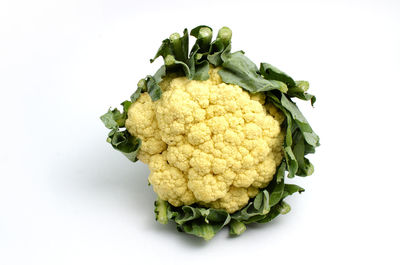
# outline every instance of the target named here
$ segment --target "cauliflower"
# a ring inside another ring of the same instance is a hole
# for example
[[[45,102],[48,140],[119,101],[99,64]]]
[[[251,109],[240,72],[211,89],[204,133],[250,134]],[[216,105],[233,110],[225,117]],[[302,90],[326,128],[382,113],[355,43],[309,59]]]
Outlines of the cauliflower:
[[[265,99],[259,94],[251,95],[238,86],[223,83],[218,73],[219,68],[211,68],[209,72],[210,78],[204,81],[190,80],[185,77],[177,77],[167,82],[161,83],[162,97],[153,103],[148,93],[142,93],[138,100],[130,106],[125,125],[128,131],[142,140],[142,145],[138,155],[138,159],[149,165],[151,171],[149,181],[161,199],[166,200],[174,206],[189,205],[195,203],[233,213],[244,206],[258,193],[258,189],[266,186],[272,179],[283,156],[282,150],[284,134],[280,127],[284,116],[271,104],[263,106]]]
[[[114,149],[119,150],[133,162],[139,160],[147,164],[151,172],[148,179],[158,197],[155,203],[156,220],[162,223],[175,222],[179,231],[209,239],[225,226],[229,226],[231,235],[238,235],[246,231],[246,223],[267,223],[279,215],[288,213],[291,207],[283,200],[288,196],[305,190],[297,185],[284,183],[286,178],[312,175],[314,167],[305,156],[314,152],[319,143],[319,139],[295,103],[293,98],[315,102],[315,96],[307,93],[309,84],[305,81],[295,81],[288,75],[268,63],[261,63],[259,68],[241,51],[231,53],[231,29],[224,27],[220,29],[216,39],[212,42],[212,28],[200,25],[190,31],[190,35],[195,37],[196,41],[190,50],[188,44],[189,33],[186,28],[182,37],[176,32],[164,41],[151,62],[161,56],[165,62],[154,75],[149,75],[139,81],[138,87],[129,100],[122,102],[123,112],[116,109],[110,110],[100,118],[110,130],[107,139]]]

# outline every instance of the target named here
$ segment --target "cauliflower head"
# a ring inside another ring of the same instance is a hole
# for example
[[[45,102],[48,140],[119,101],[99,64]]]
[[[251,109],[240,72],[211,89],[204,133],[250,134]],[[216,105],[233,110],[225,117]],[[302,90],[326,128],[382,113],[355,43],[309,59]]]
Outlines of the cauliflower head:
[[[153,102],[148,93],[142,93],[139,99],[130,106],[125,126],[129,132],[143,140],[138,156],[139,160],[149,165],[150,171],[149,181],[160,198],[175,206],[188,205],[195,203],[233,213],[246,205],[250,199],[257,195],[260,188],[266,187],[272,179],[283,156],[282,150],[284,135],[280,125],[284,119],[283,114],[271,104],[264,105],[265,97],[261,94],[250,94],[239,86],[223,83],[218,73],[219,68],[211,68],[209,72],[210,78],[205,81],[190,80],[186,77],[166,76],[160,84],[163,93],[161,99]]]

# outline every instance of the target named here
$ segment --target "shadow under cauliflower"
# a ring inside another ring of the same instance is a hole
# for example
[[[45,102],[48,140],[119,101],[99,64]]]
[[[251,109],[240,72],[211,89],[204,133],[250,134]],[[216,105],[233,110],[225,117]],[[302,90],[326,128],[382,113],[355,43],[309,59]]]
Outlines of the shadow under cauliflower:
[[[139,99],[130,106],[125,125],[129,133],[140,138],[143,142],[138,155],[139,160],[149,165],[151,171],[149,181],[160,198],[175,206],[188,205],[195,203],[233,213],[246,205],[250,199],[256,196],[260,188],[266,187],[273,178],[277,167],[281,163],[283,156],[282,148],[284,135],[280,125],[285,117],[271,104],[264,105],[265,98],[264,94],[250,94],[238,86],[223,83],[218,73],[219,68],[210,68],[210,78],[205,81],[190,80],[185,77],[165,77],[160,84],[163,91],[161,99],[153,102],[147,93],[142,93]]]

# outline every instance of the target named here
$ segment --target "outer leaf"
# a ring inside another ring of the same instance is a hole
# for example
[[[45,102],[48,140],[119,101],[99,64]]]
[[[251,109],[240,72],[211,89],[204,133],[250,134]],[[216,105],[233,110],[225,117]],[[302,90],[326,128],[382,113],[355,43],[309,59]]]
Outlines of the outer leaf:
[[[101,116],[100,118],[104,124],[106,128],[111,129],[118,129],[119,127],[118,121],[121,114],[119,110],[117,109],[115,109],[111,111],[111,109],[109,109],[108,112]]]
[[[266,223],[271,221],[275,218],[280,214],[279,208],[279,204],[278,204],[271,208],[271,209],[269,213],[263,217],[263,219],[258,220],[257,223]]]
[[[192,77],[193,80],[207,80],[209,77],[209,73],[208,75],[209,69],[209,64],[207,61],[203,61],[203,62],[198,64]]]
[[[277,68],[267,63],[261,63],[260,66],[260,73],[268,80],[275,80],[283,82],[287,85],[288,88],[296,86],[296,84],[294,80],[289,76],[285,73],[281,71]]]
[[[206,223],[198,219],[192,222],[189,222],[177,227],[179,232],[180,231],[200,237],[204,238],[205,240],[209,240],[213,238],[215,234],[219,231],[226,225],[230,222],[230,218],[229,213],[225,222],[221,224],[215,223],[217,224],[211,223]]]
[[[131,101],[125,101],[120,104],[123,106],[124,119],[125,117],[124,123],[125,125],[125,122],[127,115],[128,110],[132,103]]]
[[[137,100],[140,96],[142,92],[142,88],[138,87],[136,91],[132,94],[130,98],[132,103],[136,102]]]
[[[238,221],[240,221],[244,223],[249,223],[253,222],[260,217],[268,213],[270,209],[269,206],[269,195],[267,190],[264,190],[259,192],[256,196],[253,201],[249,202],[247,206],[240,210],[232,214],[232,218]]]
[[[150,59],[150,62],[153,63],[157,58],[161,56],[164,58],[168,55],[172,55],[173,53],[173,49],[171,43],[169,39],[166,39],[162,41],[162,45],[161,45],[153,59]]]
[[[282,162],[278,169],[276,174],[273,180],[267,187],[267,191],[268,190],[270,194],[269,201],[269,206],[272,207],[277,204],[281,200],[284,190],[284,185],[285,187],[284,180],[284,176],[286,167],[286,163]]]
[[[223,62],[221,58],[221,54],[224,52],[227,47],[226,47],[221,39],[216,39],[211,45],[209,54],[207,56],[207,60],[212,64],[215,66],[218,66],[222,64]],[[228,46],[229,48],[231,47],[229,46]]]
[[[297,192],[301,193],[305,191],[303,188],[297,185],[293,184],[285,184],[284,191],[283,196],[282,194],[282,199],[286,198],[288,196],[293,194]]]
[[[306,145],[304,141],[304,136],[299,132],[301,131],[297,130],[295,135],[293,152],[297,161],[298,165],[298,169],[296,173],[296,175],[301,176],[308,176],[312,174],[314,169],[313,165],[312,165],[308,159],[304,157],[306,155],[305,150],[306,152]]]
[[[109,133],[109,136],[107,140],[112,146],[115,149],[122,152],[127,158],[133,162],[137,162],[137,155],[139,151],[141,145],[141,141],[140,139],[129,134],[128,130],[123,131],[113,130]]]
[[[222,65],[223,61],[221,57],[223,53],[224,54],[230,53],[231,49],[230,43],[231,41],[232,32],[227,28],[221,28],[219,32],[216,40],[211,43],[210,49],[209,53],[207,57],[207,60],[216,67]]]
[[[199,54],[200,46],[197,44],[195,44],[192,49],[191,54],[188,61],[188,65],[191,73],[191,79],[198,80],[207,80],[209,77],[208,70],[209,72],[209,62],[206,60],[202,60],[203,54]]]
[[[285,146],[284,149],[285,154],[285,158],[287,162],[288,167],[287,168],[289,172],[288,177],[289,178],[293,178],[295,175],[298,169],[298,163],[294,154],[290,146]]]
[[[161,96],[162,92],[160,87],[156,81],[155,81],[153,77],[149,76],[151,77],[148,77],[148,81],[147,84],[148,88],[148,92],[152,100],[152,101],[156,101],[161,98]]]
[[[243,52],[239,51],[234,53],[224,53],[221,55],[223,69],[218,72],[224,82],[231,84],[235,84],[250,92],[255,93],[264,91],[268,91],[276,89],[284,89],[285,84],[279,81],[270,81],[265,79],[258,74],[258,70],[255,64],[246,57]]]
[[[121,113],[118,109],[110,110],[105,114],[100,117],[103,122],[107,128],[111,129],[108,135],[107,141],[111,144],[113,148],[121,152],[131,161],[136,162],[138,153],[141,145],[141,140],[138,138],[129,134],[130,133],[126,130],[121,131],[120,128],[124,128],[128,110],[132,103],[131,101],[125,101],[120,104],[123,106],[123,112]]]
[[[315,147],[320,145],[319,144],[319,138],[314,132],[309,124],[303,115],[299,110],[296,105],[292,102],[283,94],[282,94],[281,98],[281,102],[283,107],[290,112],[293,118],[296,122],[303,134],[306,142]]]
[[[312,107],[316,101],[316,97],[314,95],[306,93],[309,87],[309,83],[306,81],[295,81],[296,85],[293,87],[289,89],[288,94],[291,97],[296,97],[302,100],[308,101],[310,100],[311,102]]]
[[[212,208],[206,209],[207,208],[189,206],[177,207],[170,206],[168,209],[168,217],[176,223],[178,230],[197,236],[201,237],[207,240],[211,239],[217,232],[230,222],[231,218],[229,214],[226,211],[213,209]]]

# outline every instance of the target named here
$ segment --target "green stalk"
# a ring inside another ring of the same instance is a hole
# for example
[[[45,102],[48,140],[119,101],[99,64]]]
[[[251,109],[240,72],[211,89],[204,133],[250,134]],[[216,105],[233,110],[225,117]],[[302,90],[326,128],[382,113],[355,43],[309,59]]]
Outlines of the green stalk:
[[[283,215],[283,214],[287,214],[291,209],[290,205],[283,201],[281,201],[279,205],[278,203],[278,209],[279,213]]]
[[[244,224],[241,222],[234,219],[232,219],[229,225],[230,225],[230,234],[233,235],[240,235],[245,232],[246,228],[245,224]]]
[[[202,226],[201,232],[200,236],[204,238],[207,241],[211,239],[215,236],[215,233],[211,225],[210,224],[206,224]]]
[[[165,56],[164,61],[165,66],[167,67],[171,66],[175,64],[175,60],[174,56],[169,54],[170,55]]]
[[[140,79],[137,85],[137,87],[141,89],[141,92],[147,92],[147,87],[146,80],[144,79]]]
[[[177,60],[185,62],[186,61],[186,57],[184,54],[182,47],[182,41],[179,33],[172,33],[169,38],[173,48],[173,50],[175,57]]]
[[[219,31],[217,37],[218,38],[222,40],[222,41],[225,46],[229,44],[231,40],[232,36],[232,32],[230,28],[226,27],[222,27]]]
[[[168,222],[167,211],[168,203],[165,201],[159,198],[155,201],[155,209],[154,211],[156,215],[156,219],[159,223],[163,224],[167,224]]]
[[[212,35],[212,31],[210,28],[206,27],[202,27],[199,31],[198,36],[198,41],[197,39],[201,51],[208,51],[210,43],[211,43]]]

